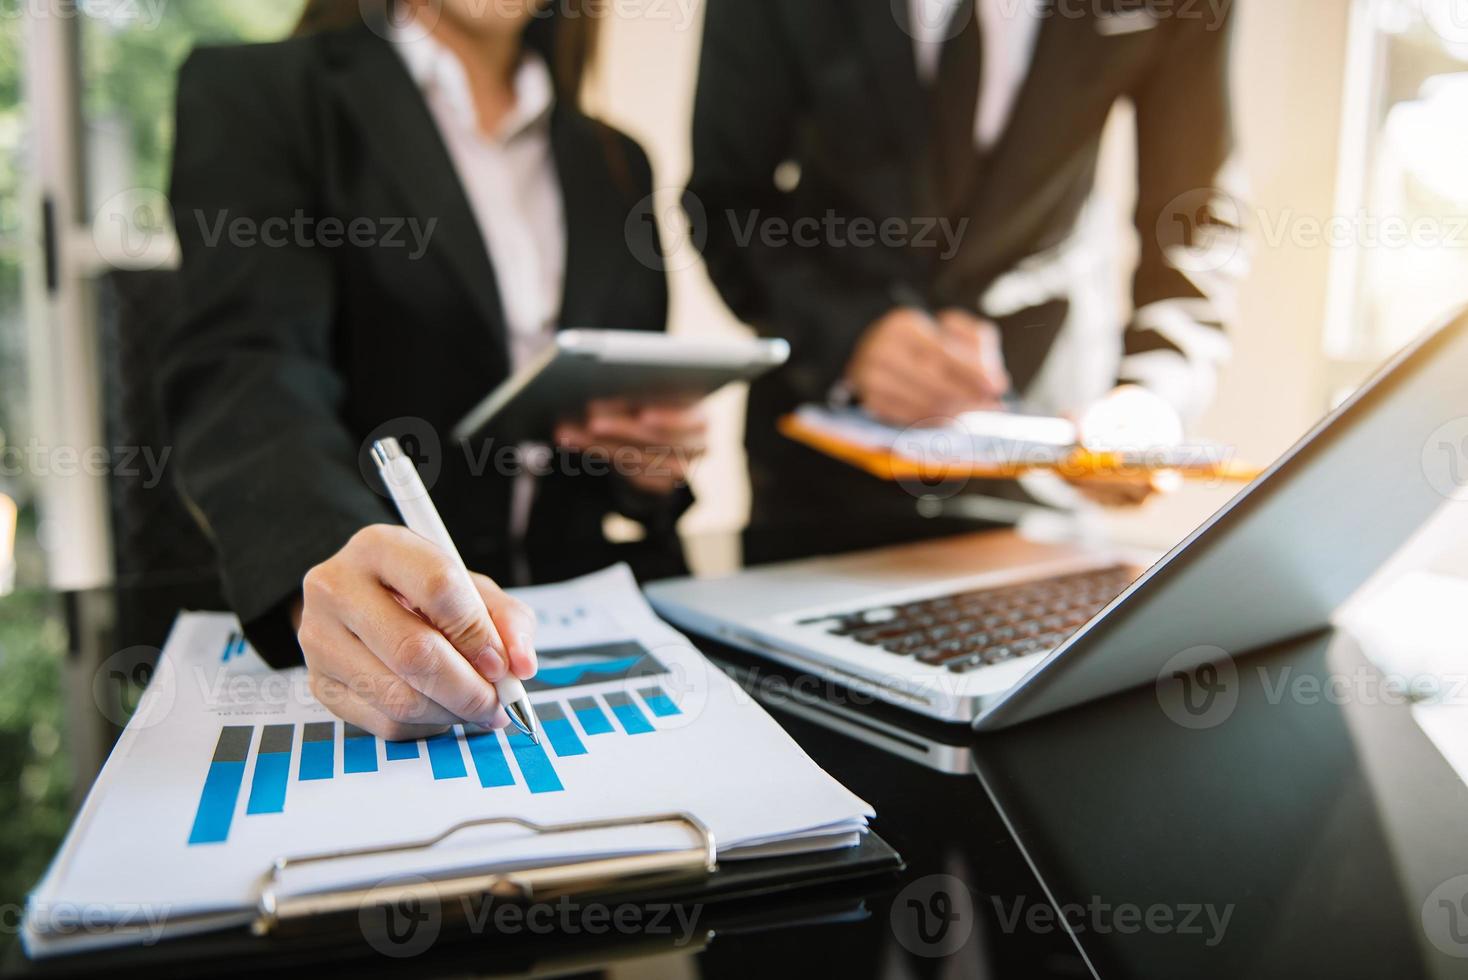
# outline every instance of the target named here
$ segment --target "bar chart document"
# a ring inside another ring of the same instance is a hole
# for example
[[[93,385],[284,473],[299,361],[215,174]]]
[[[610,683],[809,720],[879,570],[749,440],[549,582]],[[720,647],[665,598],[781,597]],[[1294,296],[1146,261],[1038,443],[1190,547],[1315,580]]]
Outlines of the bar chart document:
[[[538,616],[539,673],[525,684],[543,726],[540,745],[519,733],[460,726],[419,741],[387,742],[340,720],[313,698],[304,668],[276,672],[256,656],[227,614],[184,614],[176,623],[153,677],[48,873],[28,901],[24,937],[31,956],[158,940],[162,936],[236,926],[252,921],[263,876],[279,858],[421,841],[468,820],[511,815],[545,825],[687,811],[713,831],[721,861],[856,844],[873,810],[814,764],[772,719],[679,634],[656,618],[624,566],[567,583],[516,591]],[[404,877],[684,849],[694,843],[688,830],[669,823],[545,836],[505,825],[471,830],[427,851],[304,866],[281,884],[299,894],[380,884]]]

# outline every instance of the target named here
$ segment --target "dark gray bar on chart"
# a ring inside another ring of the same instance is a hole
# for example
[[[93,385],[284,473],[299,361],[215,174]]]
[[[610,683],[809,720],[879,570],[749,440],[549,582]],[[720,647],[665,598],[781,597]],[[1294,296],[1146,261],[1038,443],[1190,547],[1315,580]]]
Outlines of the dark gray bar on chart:
[[[294,726],[288,724],[284,725],[268,725],[264,728],[258,753],[289,753],[292,747]]]
[[[335,723],[331,722],[305,723],[303,731],[303,742],[334,741]]]
[[[613,707],[630,704],[631,700],[629,695],[621,691],[612,691],[604,694],[608,705]]]
[[[369,732],[355,725],[348,723],[344,723],[344,739],[361,738],[368,738],[373,737]]]
[[[225,726],[221,731],[213,758],[213,762],[242,762],[246,760],[253,735],[253,726]]]
[[[565,713],[559,703],[553,701],[544,703],[536,703],[535,707],[538,717],[542,720],[565,720]]]

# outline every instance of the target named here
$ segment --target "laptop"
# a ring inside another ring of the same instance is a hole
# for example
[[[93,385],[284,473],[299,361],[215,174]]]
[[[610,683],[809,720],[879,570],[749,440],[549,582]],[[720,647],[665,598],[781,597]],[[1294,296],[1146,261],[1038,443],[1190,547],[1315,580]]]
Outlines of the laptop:
[[[1158,561],[1124,550],[1031,542],[1012,531],[991,532],[852,554],[762,566],[719,578],[671,580],[648,585],[648,597],[659,613],[678,626],[788,665],[829,683],[831,691],[872,697],[945,721],[971,723],[980,730],[1004,727],[1324,628],[1335,610],[1440,508],[1452,500],[1468,500],[1468,315],[1466,311],[1404,349],[1257,479]]]

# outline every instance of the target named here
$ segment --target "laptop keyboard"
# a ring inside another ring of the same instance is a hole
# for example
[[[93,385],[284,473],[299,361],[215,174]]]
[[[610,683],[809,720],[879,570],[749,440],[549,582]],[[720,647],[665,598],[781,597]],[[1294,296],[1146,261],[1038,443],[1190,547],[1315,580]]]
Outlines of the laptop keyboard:
[[[1096,614],[1136,578],[1139,570],[1129,566],[1117,565],[1096,570],[843,613],[831,614],[803,621],[799,625],[816,626],[831,634],[959,673],[1053,648]]]

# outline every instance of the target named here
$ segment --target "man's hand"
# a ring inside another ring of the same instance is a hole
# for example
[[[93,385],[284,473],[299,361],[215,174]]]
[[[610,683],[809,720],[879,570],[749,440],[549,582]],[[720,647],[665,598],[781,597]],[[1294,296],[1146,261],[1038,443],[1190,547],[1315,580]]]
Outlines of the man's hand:
[[[692,465],[706,450],[707,420],[702,407],[696,403],[652,403],[637,405],[617,398],[591,402],[583,420],[562,422],[555,431],[556,445],[588,453],[596,453],[607,459],[613,470],[637,489],[667,495],[686,482]]]
[[[1134,385],[1122,385],[1084,411],[1077,421],[1078,440],[1086,448],[1097,451],[1133,451],[1180,444],[1185,432],[1176,411],[1158,396]],[[1180,485],[1179,475],[1173,471],[1153,471],[1144,473],[1121,473],[1069,478],[1069,482],[1091,501],[1105,507],[1125,508],[1138,506],[1156,495],[1172,491]]]
[[[303,601],[292,613],[316,698],[341,718],[388,740],[416,739],[441,732],[459,722],[499,728],[509,723],[492,683],[510,672],[521,679],[533,676],[538,666],[532,640],[536,624],[533,612],[482,575],[471,575],[472,589],[466,584],[455,560],[405,527],[378,524],[360,531],[335,555],[305,575]]]
[[[870,414],[889,424],[904,426],[950,418],[968,410],[998,409],[1011,384],[1004,366],[998,327],[963,310],[946,309],[934,317],[914,308],[896,308],[869,327],[857,345],[847,370],[847,380]]]

